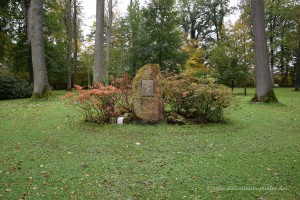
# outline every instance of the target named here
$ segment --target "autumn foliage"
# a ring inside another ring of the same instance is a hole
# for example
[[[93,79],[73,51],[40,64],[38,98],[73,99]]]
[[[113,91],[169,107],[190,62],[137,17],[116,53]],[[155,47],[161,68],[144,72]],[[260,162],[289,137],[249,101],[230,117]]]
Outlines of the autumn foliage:
[[[89,122],[104,123],[110,123],[115,122],[117,118],[122,114],[126,113],[130,113],[132,110],[132,105],[130,97],[131,91],[131,81],[125,73],[122,78],[111,79],[111,85],[105,86],[97,82],[93,87],[91,87],[87,90],[80,86],[75,85],[76,92],[71,92],[65,95],[62,99],[67,99],[69,104],[76,105],[84,111],[85,116],[85,120]]]
[[[162,81],[164,103],[165,107],[165,115],[169,112],[176,113],[191,122],[201,123],[212,122],[220,122],[224,121],[225,111],[235,100],[233,95],[229,88],[225,86],[213,83],[210,81],[205,82],[205,78],[201,79],[193,79],[183,73],[179,74],[165,74]],[[128,75],[124,74],[121,78],[110,78],[111,85],[105,86],[97,82],[94,87],[91,87],[87,90],[80,86],[76,85],[75,87],[76,91],[69,93],[62,98],[68,99],[68,103],[79,107],[84,112],[86,121],[100,123],[112,123],[116,122],[117,117],[133,112],[131,82]]]

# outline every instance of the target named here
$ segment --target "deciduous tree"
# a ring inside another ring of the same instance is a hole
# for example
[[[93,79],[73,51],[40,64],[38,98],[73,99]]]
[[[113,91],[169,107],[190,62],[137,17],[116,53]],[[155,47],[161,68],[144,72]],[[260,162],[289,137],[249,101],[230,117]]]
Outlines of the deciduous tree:
[[[95,46],[94,62],[93,75],[93,83],[100,82],[102,82],[105,75],[104,60],[104,12],[105,0],[97,0],[96,9],[96,27]]]
[[[295,87],[295,91],[300,91],[300,40],[299,38],[299,42],[296,56],[297,58],[295,65],[296,71],[295,69],[296,73],[294,74],[296,74]]]
[[[30,9],[29,32],[31,44],[32,54],[32,58],[34,77],[34,89],[33,93],[32,98],[44,98],[42,97],[48,98],[52,96],[52,94],[48,83],[48,79],[45,60],[44,42],[43,21],[43,8],[44,0],[31,0]]]
[[[300,91],[300,5],[299,5],[295,8],[297,29],[298,46],[296,55],[295,70],[295,91]]]
[[[181,20],[181,25],[186,34],[193,39],[200,39],[209,42],[209,41],[213,42],[217,41],[221,39],[221,35],[222,27],[224,23],[224,18],[230,11],[228,7],[229,3],[229,0],[179,0],[180,9],[179,9]]]
[[[72,86],[72,82],[71,67],[72,42],[72,0],[66,0],[67,2],[67,9],[66,22],[67,44],[68,42],[67,49],[67,90],[71,90]]]
[[[175,0],[166,0],[162,1],[156,0],[152,0],[148,5],[146,9],[143,10],[143,16],[144,18],[142,27],[144,35],[142,40],[144,49],[143,51],[144,61],[149,63],[158,63],[163,70],[169,67],[175,69],[180,57],[178,54],[178,50],[180,50],[181,42],[180,33],[178,29],[178,14],[175,10]]]
[[[78,23],[77,25],[78,20],[77,15],[78,17],[78,9],[77,0],[73,0],[73,7],[74,11],[73,22],[73,33],[74,49],[74,56],[73,54],[74,62],[74,84],[77,84],[77,76],[78,60]]]
[[[105,56],[106,62],[106,70],[105,68],[106,73],[105,80],[105,84],[108,85],[109,77],[108,79],[110,64],[110,53],[111,41],[113,20],[113,9],[112,0],[109,0],[108,5],[108,21],[107,36],[106,53],[106,58]]]
[[[277,99],[273,90],[273,87],[271,79],[271,72],[270,72],[268,56],[266,36],[265,29],[265,23],[264,4],[262,0],[251,0],[250,2],[251,4],[252,18],[254,38],[255,65],[256,66],[255,71],[255,81],[256,91],[255,95],[253,99],[254,101],[271,102],[277,102]]]

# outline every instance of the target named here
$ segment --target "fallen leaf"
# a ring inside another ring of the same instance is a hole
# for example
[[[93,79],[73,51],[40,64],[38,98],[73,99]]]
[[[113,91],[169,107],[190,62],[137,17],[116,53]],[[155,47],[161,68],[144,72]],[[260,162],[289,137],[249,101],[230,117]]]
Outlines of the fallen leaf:
[[[85,168],[89,166],[88,165],[87,163],[81,163],[81,166]]]
[[[9,172],[14,172],[15,170],[15,168],[11,168],[10,167]]]

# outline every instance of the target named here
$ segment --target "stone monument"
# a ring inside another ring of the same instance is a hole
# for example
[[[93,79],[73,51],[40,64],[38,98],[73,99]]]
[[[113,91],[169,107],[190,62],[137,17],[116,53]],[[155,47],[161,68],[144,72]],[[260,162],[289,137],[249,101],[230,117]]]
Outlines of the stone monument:
[[[163,102],[162,93],[161,78],[161,74],[159,65],[155,64],[148,64],[140,68],[135,77],[132,84],[133,96],[133,109],[135,116],[137,120],[143,123],[157,123],[163,120]]]

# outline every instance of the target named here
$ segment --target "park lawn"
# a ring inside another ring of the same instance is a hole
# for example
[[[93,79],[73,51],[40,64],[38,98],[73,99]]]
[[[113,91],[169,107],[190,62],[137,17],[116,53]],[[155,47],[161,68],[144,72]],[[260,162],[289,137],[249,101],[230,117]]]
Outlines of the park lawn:
[[[190,125],[180,126],[164,124],[154,125],[101,125],[84,123],[80,111],[73,107],[66,107],[59,97],[64,91],[56,92],[57,97],[50,101],[33,101],[26,99],[0,101],[0,199],[159,199],[300,199],[300,93],[295,92],[290,88],[279,88],[275,90],[280,103],[272,104],[249,103],[255,89],[248,89],[249,96],[243,97],[241,88],[234,90],[240,100],[240,108],[230,111],[224,124]]]

